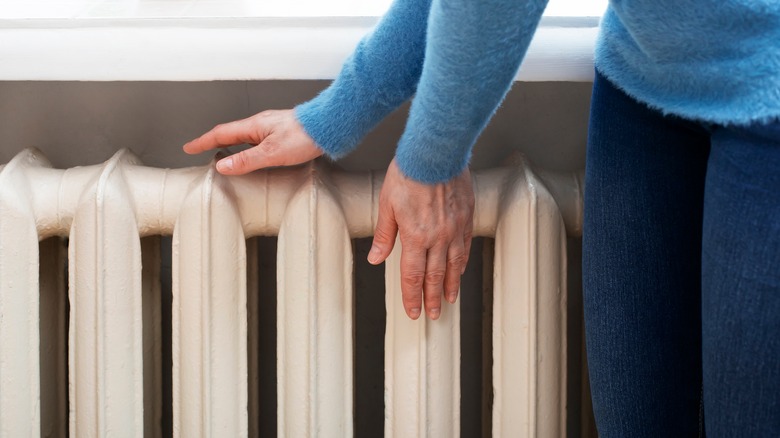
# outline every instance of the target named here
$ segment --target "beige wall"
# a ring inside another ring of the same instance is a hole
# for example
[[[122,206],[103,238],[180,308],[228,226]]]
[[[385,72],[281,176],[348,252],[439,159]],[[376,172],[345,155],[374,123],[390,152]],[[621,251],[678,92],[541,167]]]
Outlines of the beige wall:
[[[57,168],[104,162],[119,148],[130,147],[148,166],[179,167],[206,163],[209,157],[188,157],[178,147],[217,123],[244,117],[264,109],[289,107],[310,98],[328,83],[324,81],[188,82],[0,82],[0,163],[7,162],[24,147],[34,146],[43,151]],[[590,83],[543,83],[516,83],[476,147],[472,165],[475,169],[496,166],[513,149],[521,150],[538,166],[551,170],[573,170],[583,167]],[[345,168],[355,170],[384,168],[392,156],[395,143],[403,128],[407,107],[402,107],[368,136],[360,149],[340,162]]]

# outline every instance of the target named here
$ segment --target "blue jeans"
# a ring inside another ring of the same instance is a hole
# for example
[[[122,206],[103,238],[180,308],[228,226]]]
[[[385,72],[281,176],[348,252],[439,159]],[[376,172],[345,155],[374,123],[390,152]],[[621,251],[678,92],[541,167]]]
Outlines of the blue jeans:
[[[665,115],[634,100],[597,74],[594,86],[587,154],[583,246],[584,302],[587,354],[596,422],[601,437],[687,437],[780,437],[780,122],[734,127],[708,125]]]

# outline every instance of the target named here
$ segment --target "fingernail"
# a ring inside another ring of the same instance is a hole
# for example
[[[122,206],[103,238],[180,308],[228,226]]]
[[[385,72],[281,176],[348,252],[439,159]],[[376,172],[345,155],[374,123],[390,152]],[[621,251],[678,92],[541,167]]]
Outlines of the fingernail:
[[[233,169],[233,159],[229,157],[218,161],[216,166],[218,171],[229,171]]]
[[[372,264],[376,264],[380,261],[381,252],[380,248],[376,246],[372,246],[372,247],[368,255],[368,261]]]
[[[429,313],[430,317],[432,320],[436,320],[439,318],[440,314],[440,308],[432,308],[434,309],[430,309]]]
[[[418,307],[410,309],[409,314],[409,316],[413,319],[417,319],[420,315],[420,308],[416,308]]]
[[[457,292],[451,292],[446,294],[446,298],[447,300],[450,304],[454,304],[456,300],[457,296]]]

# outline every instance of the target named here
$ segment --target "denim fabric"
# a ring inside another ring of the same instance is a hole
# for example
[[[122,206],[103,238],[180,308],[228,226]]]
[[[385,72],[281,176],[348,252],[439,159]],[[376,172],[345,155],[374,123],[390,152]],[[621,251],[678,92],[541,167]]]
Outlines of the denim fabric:
[[[742,127],[705,125],[661,113],[630,98],[597,73],[593,93],[587,154],[583,246],[584,302],[587,350],[594,410],[600,437],[693,437],[780,436],[780,122]]]

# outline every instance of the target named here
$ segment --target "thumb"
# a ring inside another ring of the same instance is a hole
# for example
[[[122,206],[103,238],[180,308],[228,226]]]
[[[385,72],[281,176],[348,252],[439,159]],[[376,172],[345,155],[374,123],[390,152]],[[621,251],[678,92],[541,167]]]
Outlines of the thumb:
[[[262,168],[276,165],[275,160],[277,154],[270,153],[269,149],[273,149],[267,140],[258,145],[229,156],[218,161],[216,165],[218,171],[225,175],[242,175]]]
[[[385,208],[380,204],[379,212],[372,247],[368,256],[368,260],[371,264],[376,265],[382,263],[391,253],[396,240],[396,236],[398,231],[398,227],[393,213],[391,209]]]

